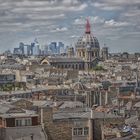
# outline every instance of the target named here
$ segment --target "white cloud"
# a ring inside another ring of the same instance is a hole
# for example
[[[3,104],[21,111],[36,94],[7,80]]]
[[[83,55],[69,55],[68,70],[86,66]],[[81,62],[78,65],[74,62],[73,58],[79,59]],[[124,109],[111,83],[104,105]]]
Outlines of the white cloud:
[[[131,25],[129,24],[131,23],[125,22],[119,22],[121,21],[118,22],[113,19],[110,20],[106,21],[105,22],[105,26],[108,27],[123,27]]]
[[[63,19],[65,16],[65,14],[51,15],[46,15],[42,14],[44,15],[32,14],[27,15],[28,18],[34,20],[49,20],[56,19],[54,20],[59,19]]]
[[[120,19],[123,20],[124,20],[130,23],[136,27],[138,27],[140,24],[140,9],[132,8],[134,9],[129,9],[129,10],[120,14]]]
[[[93,6],[100,9],[110,11],[117,10],[121,10],[122,8],[122,7],[117,5],[115,6],[110,5],[106,3],[102,3],[96,2],[97,3],[92,3]]]
[[[71,35],[70,38],[79,38],[79,36],[77,35]]]
[[[76,12],[84,10],[88,5],[86,4],[88,3],[80,2],[80,0],[24,0],[20,1],[16,0],[0,0],[0,23],[1,21],[0,27],[4,28],[3,30],[7,30],[8,29],[3,27],[5,27],[7,26],[12,28],[18,24],[21,24],[17,26],[20,26],[21,28],[25,27],[29,27],[37,25],[37,24],[41,26],[43,21],[46,26],[48,25],[48,21],[46,20],[55,20],[56,22],[60,19],[64,19],[65,17],[66,12]],[[32,23],[33,21],[34,23],[34,24]]]
[[[88,6],[87,3],[80,3],[80,2],[77,4],[73,3],[75,4],[71,3],[71,4],[67,2],[67,5],[66,3],[58,2],[60,3],[49,4],[47,1],[47,3],[43,1],[44,2],[39,2],[40,3],[38,6],[38,2],[30,2],[26,3],[26,5],[21,3],[18,4],[18,7],[16,2],[16,4],[11,10],[12,12],[17,13],[24,13],[33,12],[52,11],[81,11],[83,10]]]
[[[103,24],[105,21],[105,19],[98,16],[92,17],[94,16],[89,16],[88,19],[89,19],[91,24]],[[86,18],[85,17],[82,17],[75,19],[74,22],[75,25],[84,25],[86,22]]]
[[[81,18],[78,18],[74,20],[74,24],[78,25],[82,24],[82,26],[85,22],[85,19]]]
[[[122,10],[126,8],[138,6],[140,3],[140,1],[138,0],[101,0],[97,2],[93,2],[92,4],[93,6],[102,10],[106,10],[110,11],[111,9],[111,11],[116,10]]]
[[[68,31],[68,28],[66,27],[58,27],[53,30],[50,32],[63,32]]]
[[[61,2],[65,5],[75,5],[80,4],[80,1],[78,0],[64,0]]]
[[[96,17],[90,17],[91,21],[92,22],[96,24],[101,24],[105,22],[105,19],[98,16],[94,16]]]

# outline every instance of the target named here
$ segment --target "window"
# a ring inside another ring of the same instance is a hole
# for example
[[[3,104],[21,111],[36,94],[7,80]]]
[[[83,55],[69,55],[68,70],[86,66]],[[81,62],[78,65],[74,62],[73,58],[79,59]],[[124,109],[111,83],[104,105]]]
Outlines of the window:
[[[74,128],[73,131],[73,135],[75,135],[73,136],[78,135],[77,130],[77,128]]]
[[[32,124],[31,118],[19,118],[21,119],[16,119],[15,122],[15,126],[31,126]]]
[[[82,128],[78,128],[78,135],[82,135],[83,133],[83,129]]]
[[[89,133],[89,128],[87,127],[83,127],[85,128],[73,128],[73,136],[87,136]]]
[[[85,52],[83,52],[83,57],[85,57]]]
[[[84,130],[84,134],[85,136],[88,135],[89,131],[88,127],[85,127]]]
[[[79,64],[79,70],[83,69],[82,68],[81,64]]]
[[[18,119],[17,121],[16,119],[16,126],[22,126],[22,120]]]
[[[27,119],[25,119],[25,124],[26,126],[30,126],[32,123],[31,124],[31,119],[29,118]]]
[[[72,66],[73,70],[74,68],[74,63]]]

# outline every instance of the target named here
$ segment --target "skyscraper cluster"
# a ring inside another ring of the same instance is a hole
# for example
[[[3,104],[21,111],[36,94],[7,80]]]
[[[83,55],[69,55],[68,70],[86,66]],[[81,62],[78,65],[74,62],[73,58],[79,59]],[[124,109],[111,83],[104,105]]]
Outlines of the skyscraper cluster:
[[[66,52],[65,46],[63,42],[51,42],[50,44],[46,45],[40,45],[37,39],[36,39],[32,42],[30,43],[32,44],[26,44],[22,42],[19,43],[19,47],[15,48],[14,47],[13,54],[21,55],[30,56],[46,55],[61,54]]]

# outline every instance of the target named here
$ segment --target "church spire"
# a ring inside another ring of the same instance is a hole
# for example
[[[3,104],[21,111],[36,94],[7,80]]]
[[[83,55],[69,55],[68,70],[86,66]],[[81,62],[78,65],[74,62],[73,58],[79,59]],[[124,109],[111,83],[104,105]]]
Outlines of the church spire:
[[[90,34],[91,33],[90,28],[91,27],[90,24],[89,19],[87,19],[86,28],[85,34],[86,32],[86,34]]]

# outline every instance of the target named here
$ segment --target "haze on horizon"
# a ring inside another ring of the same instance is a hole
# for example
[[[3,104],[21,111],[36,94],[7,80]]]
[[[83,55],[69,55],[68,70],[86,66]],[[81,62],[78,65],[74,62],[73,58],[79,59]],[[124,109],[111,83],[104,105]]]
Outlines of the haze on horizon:
[[[14,47],[18,47],[19,42],[31,43],[36,37],[40,43],[44,45],[52,41],[61,41],[67,44],[67,45],[74,44],[77,40],[80,35],[81,37],[85,30],[85,19],[88,17],[92,25],[92,32],[98,39],[102,48],[105,43],[109,47],[111,52],[119,52],[123,51],[134,52],[140,52],[140,0],[119,0],[115,1],[109,0],[19,0],[0,0],[0,51],[4,51],[8,49],[13,49]]]

